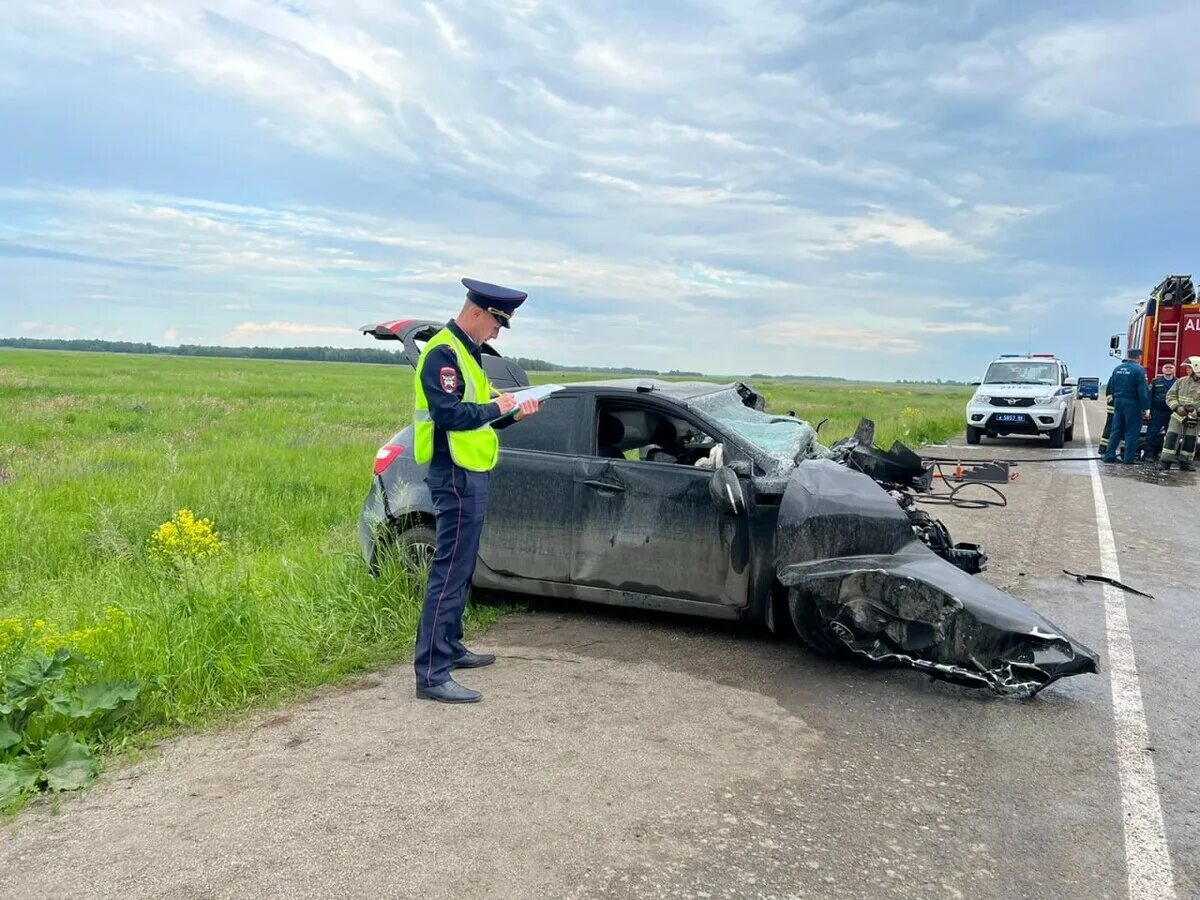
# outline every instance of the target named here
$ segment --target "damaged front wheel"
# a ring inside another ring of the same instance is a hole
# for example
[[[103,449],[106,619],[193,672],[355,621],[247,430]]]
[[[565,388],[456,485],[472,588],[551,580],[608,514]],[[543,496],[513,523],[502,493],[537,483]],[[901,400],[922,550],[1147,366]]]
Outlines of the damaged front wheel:
[[[807,648],[823,656],[832,657],[845,655],[845,646],[831,632],[818,613],[816,599],[811,593],[799,588],[791,588],[788,592],[788,606],[793,624],[800,640]]]

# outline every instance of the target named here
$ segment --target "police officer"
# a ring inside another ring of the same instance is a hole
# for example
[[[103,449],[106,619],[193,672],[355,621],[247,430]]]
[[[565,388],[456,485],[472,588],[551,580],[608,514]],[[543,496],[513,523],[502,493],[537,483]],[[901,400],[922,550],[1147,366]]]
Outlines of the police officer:
[[[1143,415],[1149,404],[1148,376],[1140,364],[1141,350],[1137,348],[1129,348],[1127,358],[1115,368],[1108,381],[1114,409],[1108,443],[1103,458],[1105,462],[1117,463],[1116,453],[1120,440],[1124,440],[1124,463],[1129,464],[1136,462],[1137,447]]]
[[[1166,404],[1166,395],[1175,381],[1175,364],[1166,362],[1162,368],[1162,374],[1154,378],[1150,383],[1150,417],[1145,440],[1145,455],[1147,459],[1156,459],[1160,457],[1163,445],[1163,432],[1168,426],[1172,412]]]
[[[1172,413],[1164,442],[1164,447],[1160,465],[1164,469],[1170,469],[1173,462],[1179,461],[1181,471],[1194,471],[1193,461],[1196,453],[1197,434],[1200,429],[1200,356],[1192,356],[1185,361],[1184,366],[1189,370],[1186,376],[1177,379],[1167,393],[1166,402]]]
[[[462,279],[468,295],[461,312],[425,344],[416,366],[414,455],[418,464],[429,463],[427,478],[435,510],[436,540],[417,636],[414,664],[417,697],[450,703],[478,702],[483,695],[454,681],[450,670],[487,666],[495,662],[495,655],[472,653],[462,642],[462,613],[475,566],[487,504],[490,472],[497,463],[499,444],[495,430],[538,411],[540,404],[532,399],[518,405],[512,395],[500,393],[491,386],[482,366],[480,344],[496,338],[501,327],[508,328],[515,312],[527,297],[525,293],[470,279]]]

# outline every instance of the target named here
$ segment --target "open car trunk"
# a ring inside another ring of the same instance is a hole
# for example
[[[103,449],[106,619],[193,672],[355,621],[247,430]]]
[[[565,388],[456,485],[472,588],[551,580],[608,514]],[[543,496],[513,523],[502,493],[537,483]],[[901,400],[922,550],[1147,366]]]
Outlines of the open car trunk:
[[[402,352],[409,364],[415,368],[424,344],[444,327],[445,323],[414,319],[403,319],[372,325],[363,325],[359,330],[380,340],[399,340],[402,345]],[[481,345],[483,367],[491,383],[498,389],[509,390],[528,387],[530,383],[527,373],[513,361],[502,356],[489,344],[485,343]]]

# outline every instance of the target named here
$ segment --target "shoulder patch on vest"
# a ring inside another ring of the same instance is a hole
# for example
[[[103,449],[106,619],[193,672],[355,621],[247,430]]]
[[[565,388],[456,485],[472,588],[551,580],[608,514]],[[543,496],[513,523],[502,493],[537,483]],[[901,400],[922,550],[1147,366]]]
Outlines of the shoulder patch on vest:
[[[449,393],[455,392],[458,386],[458,372],[452,367],[447,366],[440,369],[439,376],[440,384],[444,392]]]

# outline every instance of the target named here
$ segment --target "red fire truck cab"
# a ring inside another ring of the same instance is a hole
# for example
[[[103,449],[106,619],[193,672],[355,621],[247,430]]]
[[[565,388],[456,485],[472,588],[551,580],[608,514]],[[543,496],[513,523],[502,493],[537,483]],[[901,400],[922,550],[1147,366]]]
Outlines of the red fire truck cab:
[[[1129,323],[1126,338],[1127,348],[1141,348],[1142,354],[1141,362],[1151,378],[1161,373],[1163,364],[1173,363],[1179,366],[1187,357],[1200,355],[1200,309],[1191,275],[1172,275],[1165,277],[1149,296],[1137,304]],[[1110,356],[1121,357],[1120,335],[1113,335],[1110,341]]]

